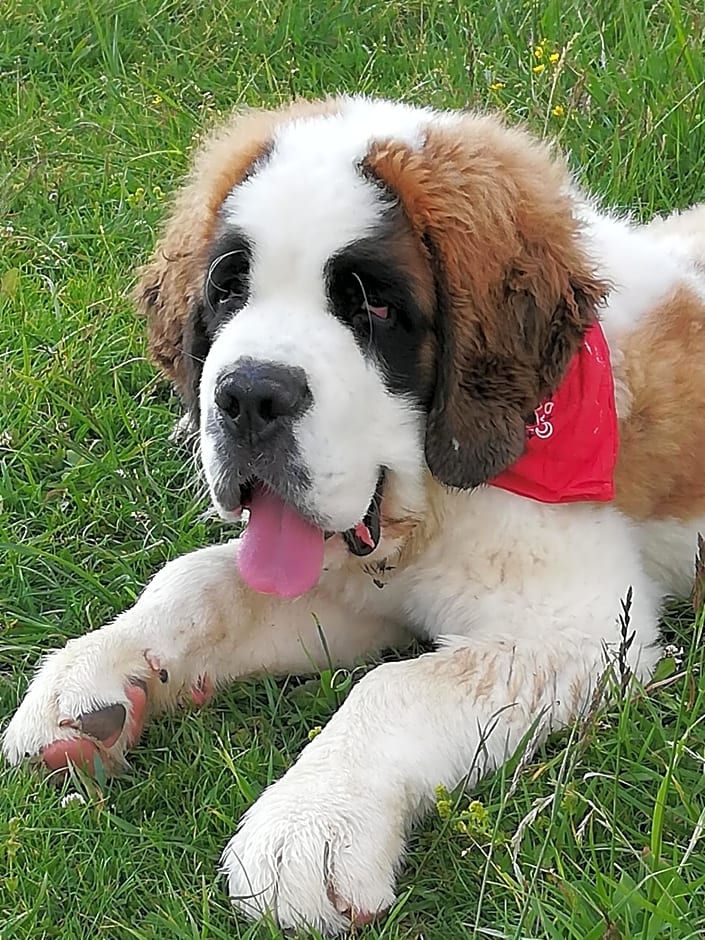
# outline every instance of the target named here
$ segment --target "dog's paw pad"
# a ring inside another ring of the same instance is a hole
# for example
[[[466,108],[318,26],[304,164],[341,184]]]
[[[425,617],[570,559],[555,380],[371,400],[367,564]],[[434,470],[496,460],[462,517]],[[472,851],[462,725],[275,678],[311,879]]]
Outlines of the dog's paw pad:
[[[356,928],[370,925],[387,913],[388,908],[381,909],[377,911],[371,912],[356,909],[339,895],[330,881],[326,886],[326,894],[328,899],[338,913],[347,919],[350,923],[351,927]]]
[[[60,726],[68,726],[76,728],[83,735],[98,740],[108,749],[116,744],[122,734],[127,716],[127,709],[120,703],[115,703],[80,715],[75,721],[59,722]]]
[[[134,746],[138,741],[144,726],[147,707],[147,684],[141,680],[132,680],[125,688],[125,695],[129,703],[129,708],[119,702],[83,712],[76,717],[64,717],[58,721],[59,728],[65,731],[69,729],[75,733],[71,737],[58,738],[40,749],[39,760],[49,771],[56,772],[68,769],[70,763],[93,777],[96,773],[96,760],[100,759],[105,768],[113,773],[119,770],[124,764],[123,754],[125,749]],[[123,746],[118,746],[124,737]]]
[[[190,697],[193,704],[197,707],[201,707],[205,705],[212,699],[215,690],[211,681],[207,675],[201,675],[190,689]]]
[[[130,702],[130,714],[127,722],[126,735],[126,742],[128,748],[136,745],[140,738],[145,724],[148,702],[146,682],[140,680],[133,680],[126,689],[126,695]]]
[[[99,753],[97,744],[88,738],[77,737],[55,741],[43,748],[40,753],[41,760],[47,769],[51,771],[58,771],[65,770],[71,764],[92,776],[96,773],[95,761]]]

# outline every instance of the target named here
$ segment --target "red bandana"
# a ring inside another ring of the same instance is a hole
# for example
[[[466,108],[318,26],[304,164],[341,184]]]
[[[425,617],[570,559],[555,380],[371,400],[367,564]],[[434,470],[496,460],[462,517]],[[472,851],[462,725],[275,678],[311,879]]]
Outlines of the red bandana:
[[[559,503],[577,501],[608,501],[614,498],[614,474],[618,445],[618,427],[614,396],[614,387],[608,347],[601,325],[595,324],[586,332],[582,346],[572,359],[562,383],[553,396],[542,403],[536,411],[536,421],[528,427],[525,453],[512,465],[489,483],[519,495],[547,503]]]

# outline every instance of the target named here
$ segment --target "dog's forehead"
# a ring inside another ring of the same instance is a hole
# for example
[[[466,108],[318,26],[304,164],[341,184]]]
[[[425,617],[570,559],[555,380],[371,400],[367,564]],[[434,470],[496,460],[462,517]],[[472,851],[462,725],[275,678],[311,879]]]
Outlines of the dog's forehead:
[[[234,188],[224,201],[222,215],[224,223],[244,233],[251,240],[258,261],[280,265],[293,264],[298,271],[320,272],[330,257],[345,246],[370,235],[379,223],[389,200],[362,172],[361,165],[373,142],[393,137],[412,149],[421,148],[429,116],[426,112],[387,102],[349,101],[337,112],[289,122],[277,129],[268,152],[245,181]]]

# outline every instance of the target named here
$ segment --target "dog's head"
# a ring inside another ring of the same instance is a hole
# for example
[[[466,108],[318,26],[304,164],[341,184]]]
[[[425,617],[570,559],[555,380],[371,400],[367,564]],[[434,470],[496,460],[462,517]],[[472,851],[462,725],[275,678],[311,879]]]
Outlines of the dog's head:
[[[175,382],[200,425],[202,456],[214,503],[224,516],[233,518],[248,503],[265,555],[299,547],[303,558],[314,533],[344,533],[351,552],[373,551],[379,539],[379,506],[386,486],[393,485],[400,501],[414,505],[425,472],[453,487],[472,488],[493,478],[521,456],[535,407],[558,385],[605,293],[582,246],[565,169],[544,145],[488,116],[440,113],[385,102],[343,98],[239,117],[206,144],[178,201],[154,257],[142,274],[137,296],[149,315],[152,354]]]

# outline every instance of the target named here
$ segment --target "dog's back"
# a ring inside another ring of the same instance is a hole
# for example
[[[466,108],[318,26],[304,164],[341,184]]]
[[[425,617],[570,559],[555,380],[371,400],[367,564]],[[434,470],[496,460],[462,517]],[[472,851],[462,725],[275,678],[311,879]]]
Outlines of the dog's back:
[[[705,203],[701,203],[681,212],[675,212],[665,217],[658,217],[651,221],[647,227],[656,236],[666,238],[670,241],[682,242],[685,250],[694,256],[698,265],[705,271]]]
[[[659,298],[622,333],[616,344],[615,371],[618,387],[623,389],[620,429],[620,449],[616,475],[618,506],[639,523],[650,573],[669,591],[678,592],[689,590],[696,532],[705,531],[705,386],[702,369],[705,362],[705,204],[701,204],[656,220],[637,230],[640,238],[647,234],[650,252],[656,247],[660,271],[669,270],[669,278]],[[651,275],[646,261],[640,269],[645,281]]]

